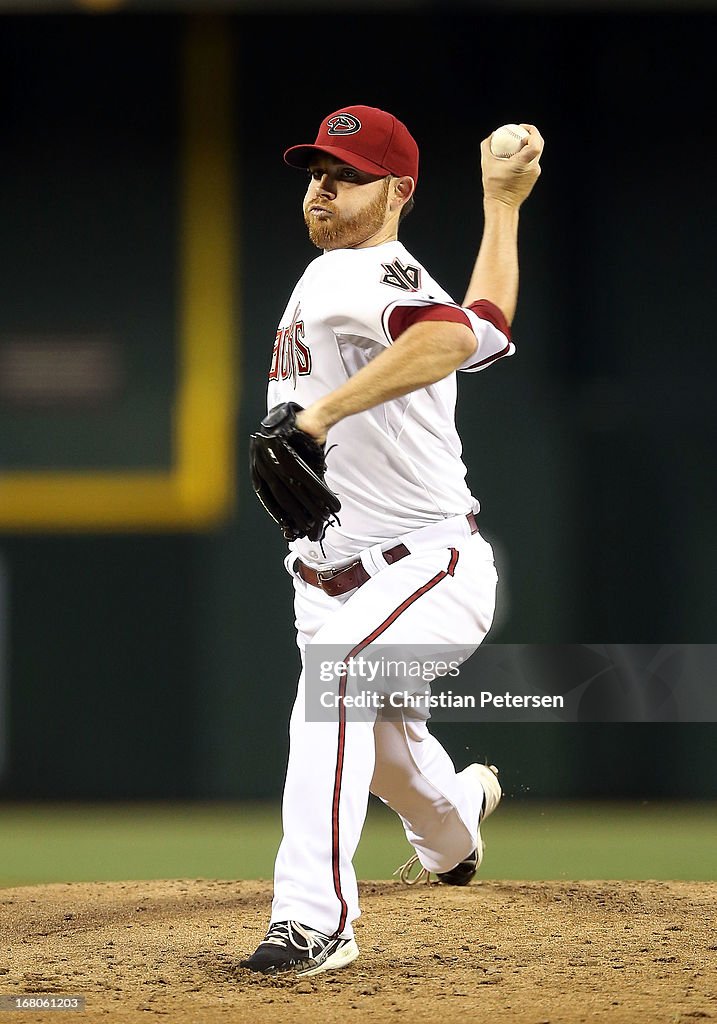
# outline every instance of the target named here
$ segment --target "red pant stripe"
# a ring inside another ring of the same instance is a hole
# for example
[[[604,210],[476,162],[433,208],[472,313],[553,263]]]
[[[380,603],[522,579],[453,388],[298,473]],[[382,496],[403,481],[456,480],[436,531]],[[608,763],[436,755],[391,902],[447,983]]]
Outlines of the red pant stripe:
[[[334,889],[341,907],[339,923],[334,935],[338,937],[344,929],[348,912],[348,908],[342,893],[340,875],[339,818],[340,798],[345,752],[346,714],[343,698],[346,692],[347,677],[345,672],[339,684],[339,722],[336,765],[332,805],[332,870]],[[386,631],[391,624],[418,599],[433,588],[448,575],[454,575],[459,556],[457,549],[450,547],[451,557],[447,569],[439,572],[430,580],[407,598],[370,634],[355,646],[343,660],[346,662],[357,655]]]

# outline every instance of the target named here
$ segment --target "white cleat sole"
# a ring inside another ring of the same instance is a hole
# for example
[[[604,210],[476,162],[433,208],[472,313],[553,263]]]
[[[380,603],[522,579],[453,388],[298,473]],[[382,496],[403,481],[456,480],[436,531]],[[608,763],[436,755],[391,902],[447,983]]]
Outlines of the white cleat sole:
[[[356,939],[352,939],[332,954],[323,962],[318,966],[302,971],[296,971],[294,976],[303,978],[316,975],[331,970],[339,969],[347,966],[356,960],[359,955],[359,949],[355,940]]]
[[[474,764],[469,767],[474,770],[480,781],[485,794],[486,802],[485,810],[482,819],[485,820],[497,807],[500,802],[502,795],[502,790],[498,778],[498,769],[492,765],[488,766],[480,764]]]
[[[483,858],[485,845],[481,837],[480,826],[486,819],[499,805],[502,795],[502,790],[498,778],[498,770],[495,766],[491,766],[475,763],[468,766],[461,774],[471,776],[479,782],[483,790],[485,798],[485,809],[478,827],[476,844],[477,858],[476,870],[480,866]]]

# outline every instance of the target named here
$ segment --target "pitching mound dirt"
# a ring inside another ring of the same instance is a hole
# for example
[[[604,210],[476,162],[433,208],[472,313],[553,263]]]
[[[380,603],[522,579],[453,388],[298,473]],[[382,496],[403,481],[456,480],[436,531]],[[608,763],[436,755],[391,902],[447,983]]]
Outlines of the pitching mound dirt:
[[[270,980],[238,969],[237,962],[263,938],[270,902],[269,883],[194,880],[164,882],[57,885],[0,890],[0,994],[41,993],[85,996],[86,1012],[62,1015],[63,1020],[145,1021],[157,1015],[174,1022],[283,1022],[298,1018],[318,1024],[362,1020],[432,1022],[474,1021],[569,1024],[583,1021],[652,1024],[717,1020],[717,932],[715,928],[716,884],[643,882],[521,883],[483,882],[464,889],[433,886],[410,889],[388,882],[362,884],[363,915],[356,930],[362,956],[349,968],[302,981],[289,976]],[[17,1020],[57,1023],[57,1012],[24,1012]]]

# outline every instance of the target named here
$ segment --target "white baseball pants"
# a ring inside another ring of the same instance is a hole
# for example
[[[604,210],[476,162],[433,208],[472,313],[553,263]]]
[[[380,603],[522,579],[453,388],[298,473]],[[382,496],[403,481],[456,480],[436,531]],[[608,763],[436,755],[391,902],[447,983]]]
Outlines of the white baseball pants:
[[[353,936],[352,923],[360,915],[356,877],[352,862],[364,823],[370,790],[398,813],[423,866],[432,871],[449,871],[473,850],[484,792],[473,782],[467,786],[445,750],[421,720],[382,720],[380,711],[363,721],[333,722],[306,722],[303,669],[290,724],[290,750],[283,800],[283,836],[276,863],[271,922],[292,919],[330,935]],[[304,659],[308,644],[344,645],[347,653],[371,638],[381,644],[478,646],[489,630],[494,612],[497,577],[490,545],[478,533],[471,535],[465,516],[458,516],[401,538],[411,553],[399,561],[381,568],[379,551],[361,559],[372,576],[361,588],[334,599],[294,575],[297,643]]]

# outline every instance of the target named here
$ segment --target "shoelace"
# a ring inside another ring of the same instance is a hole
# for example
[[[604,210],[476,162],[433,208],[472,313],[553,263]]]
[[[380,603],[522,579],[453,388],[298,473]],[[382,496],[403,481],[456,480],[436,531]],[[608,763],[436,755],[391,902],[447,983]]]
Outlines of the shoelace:
[[[328,941],[328,937],[317,931],[306,928],[296,921],[274,923],[269,929],[263,943],[275,945],[285,948],[290,943],[298,949],[305,949],[310,957],[315,946],[321,948],[322,944]],[[297,934],[305,940],[306,945],[304,947],[296,938]]]
[[[286,947],[289,941],[289,932],[288,923],[281,922],[271,925],[262,943],[271,944],[279,946]]]
[[[412,871],[419,862],[418,854],[414,854],[402,865],[393,872],[393,875],[397,875],[401,883],[408,885],[413,885],[422,883],[431,884],[431,872],[421,866],[417,874],[411,878]]]

